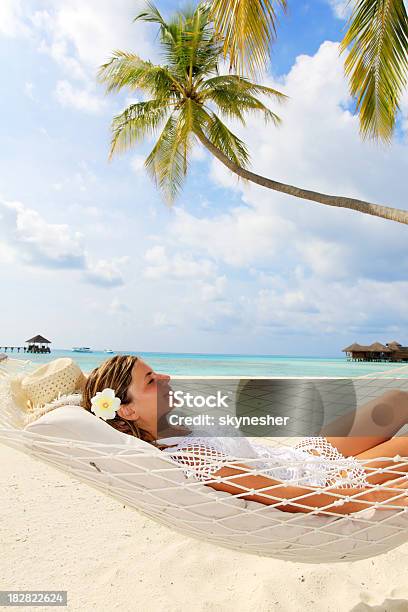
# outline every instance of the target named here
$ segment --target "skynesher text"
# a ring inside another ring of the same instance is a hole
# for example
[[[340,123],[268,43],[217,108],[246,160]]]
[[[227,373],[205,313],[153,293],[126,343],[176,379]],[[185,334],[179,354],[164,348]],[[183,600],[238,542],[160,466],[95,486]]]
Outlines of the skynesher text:
[[[187,416],[174,414],[169,416],[168,423],[174,426],[194,426],[202,427],[215,426],[232,427],[236,429],[247,426],[287,426],[290,416],[274,416],[270,415],[256,416],[241,416],[223,415],[218,417],[202,414],[203,415]]]

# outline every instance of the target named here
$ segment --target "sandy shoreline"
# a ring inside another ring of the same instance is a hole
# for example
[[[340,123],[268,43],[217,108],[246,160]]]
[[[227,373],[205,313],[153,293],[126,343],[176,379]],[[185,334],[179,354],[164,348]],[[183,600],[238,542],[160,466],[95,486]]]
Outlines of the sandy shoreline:
[[[368,610],[395,612],[408,612],[408,544],[382,556],[352,564],[314,565],[297,564],[258,557],[224,549],[180,535],[46,464],[0,444],[0,486],[2,497],[0,530],[1,552],[0,571],[1,589],[64,589],[68,591],[68,610],[95,610],[103,612],[113,610],[153,612],[164,609],[168,612],[201,611],[299,611],[362,612]]]

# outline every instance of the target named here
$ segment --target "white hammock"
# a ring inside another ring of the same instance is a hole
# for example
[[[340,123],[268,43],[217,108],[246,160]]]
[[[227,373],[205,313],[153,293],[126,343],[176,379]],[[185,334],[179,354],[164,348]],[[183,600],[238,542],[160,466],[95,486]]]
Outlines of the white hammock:
[[[229,548],[290,561],[310,563],[354,561],[384,553],[408,541],[408,508],[400,504],[405,492],[396,490],[395,508],[385,509],[380,504],[352,514],[324,513],[325,509],[341,504],[342,499],[323,508],[318,508],[308,513],[288,513],[266,505],[246,500],[241,497],[251,491],[242,486],[242,492],[234,495],[215,490],[192,477],[186,478],[182,465],[177,464],[155,447],[133,437],[119,432],[80,407],[68,406],[57,408],[43,416],[30,426],[29,430],[23,430],[23,415],[21,409],[14,405],[6,389],[7,380],[0,377],[3,393],[0,397],[0,442],[43,460],[133,507],[146,515],[179,532]],[[395,461],[394,478],[406,474],[400,469],[408,464],[408,457],[397,457]],[[1,369],[10,371],[17,364],[20,369],[24,364],[7,360],[1,364]],[[290,504],[302,507],[302,495]],[[250,466],[251,459],[235,459]]]

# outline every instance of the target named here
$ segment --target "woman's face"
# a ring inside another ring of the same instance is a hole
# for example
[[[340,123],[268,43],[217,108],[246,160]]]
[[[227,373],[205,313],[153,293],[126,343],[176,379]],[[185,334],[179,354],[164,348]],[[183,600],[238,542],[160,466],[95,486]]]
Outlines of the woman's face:
[[[169,404],[170,376],[156,373],[149,365],[139,358],[134,365],[132,372],[132,379],[127,392],[129,403],[121,405],[118,414],[123,418],[137,422],[138,427],[147,431],[157,438],[157,424],[159,419],[170,411]]]

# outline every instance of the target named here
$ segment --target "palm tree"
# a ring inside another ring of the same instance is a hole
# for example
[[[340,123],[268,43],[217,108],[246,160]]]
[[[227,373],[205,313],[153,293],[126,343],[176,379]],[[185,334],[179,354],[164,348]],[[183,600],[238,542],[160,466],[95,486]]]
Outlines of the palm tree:
[[[241,178],[285,194],[331,206],[347,208],[368,214],[408,224],[408,212],[355,199],[328,195],[288,185],[256,174],[248,169],[249,155],[245,144],[224,124],[219,115],[245,123],[245,114],[253,112],[261,112],[265,120],[278,124],[281,119],[256,96],[263,96],[283,103],[287,96],[274,89],[256,84],[246,78],[231,74],[223,75],[218,73],[218,66],[222,53],[223,40],[214,33],[208,5],[200,5],[195,9],[183,11],[166,23],[154,5],[149,3],[146,10],[135,18],[159,25],[161,47],[166,64],[156,65],[128,52],[116,51],[109,62],[100,67],[98,77],[107,87],[108,92],[118,91],[124,88],[143,91],[149,99],[130,105],[113,119],[110,156],[128,150],[147,136],[160,131],[157,141],[144,164],[168,202],[172,202],[181,188],[187,172],[191,150],[197,140],[224,165]]]
[[[341,52],[349,52],[345,61],[345,70],[349,79],[351,95],[356,99],[362,137],[389,142],[394,130],[402,95],[407,85],[408,67],[408,18],[404,0],[349,0],[353,7],[347,30],[341,45]],[[252,77],[260,67],[264,67],[268,60],[270,47],[276,34],[277,9],[287,9],[287,0],[209,0],[216,31],[224,38],[224,55],[231,57],[231,67],[243,74],[247,70]]]

